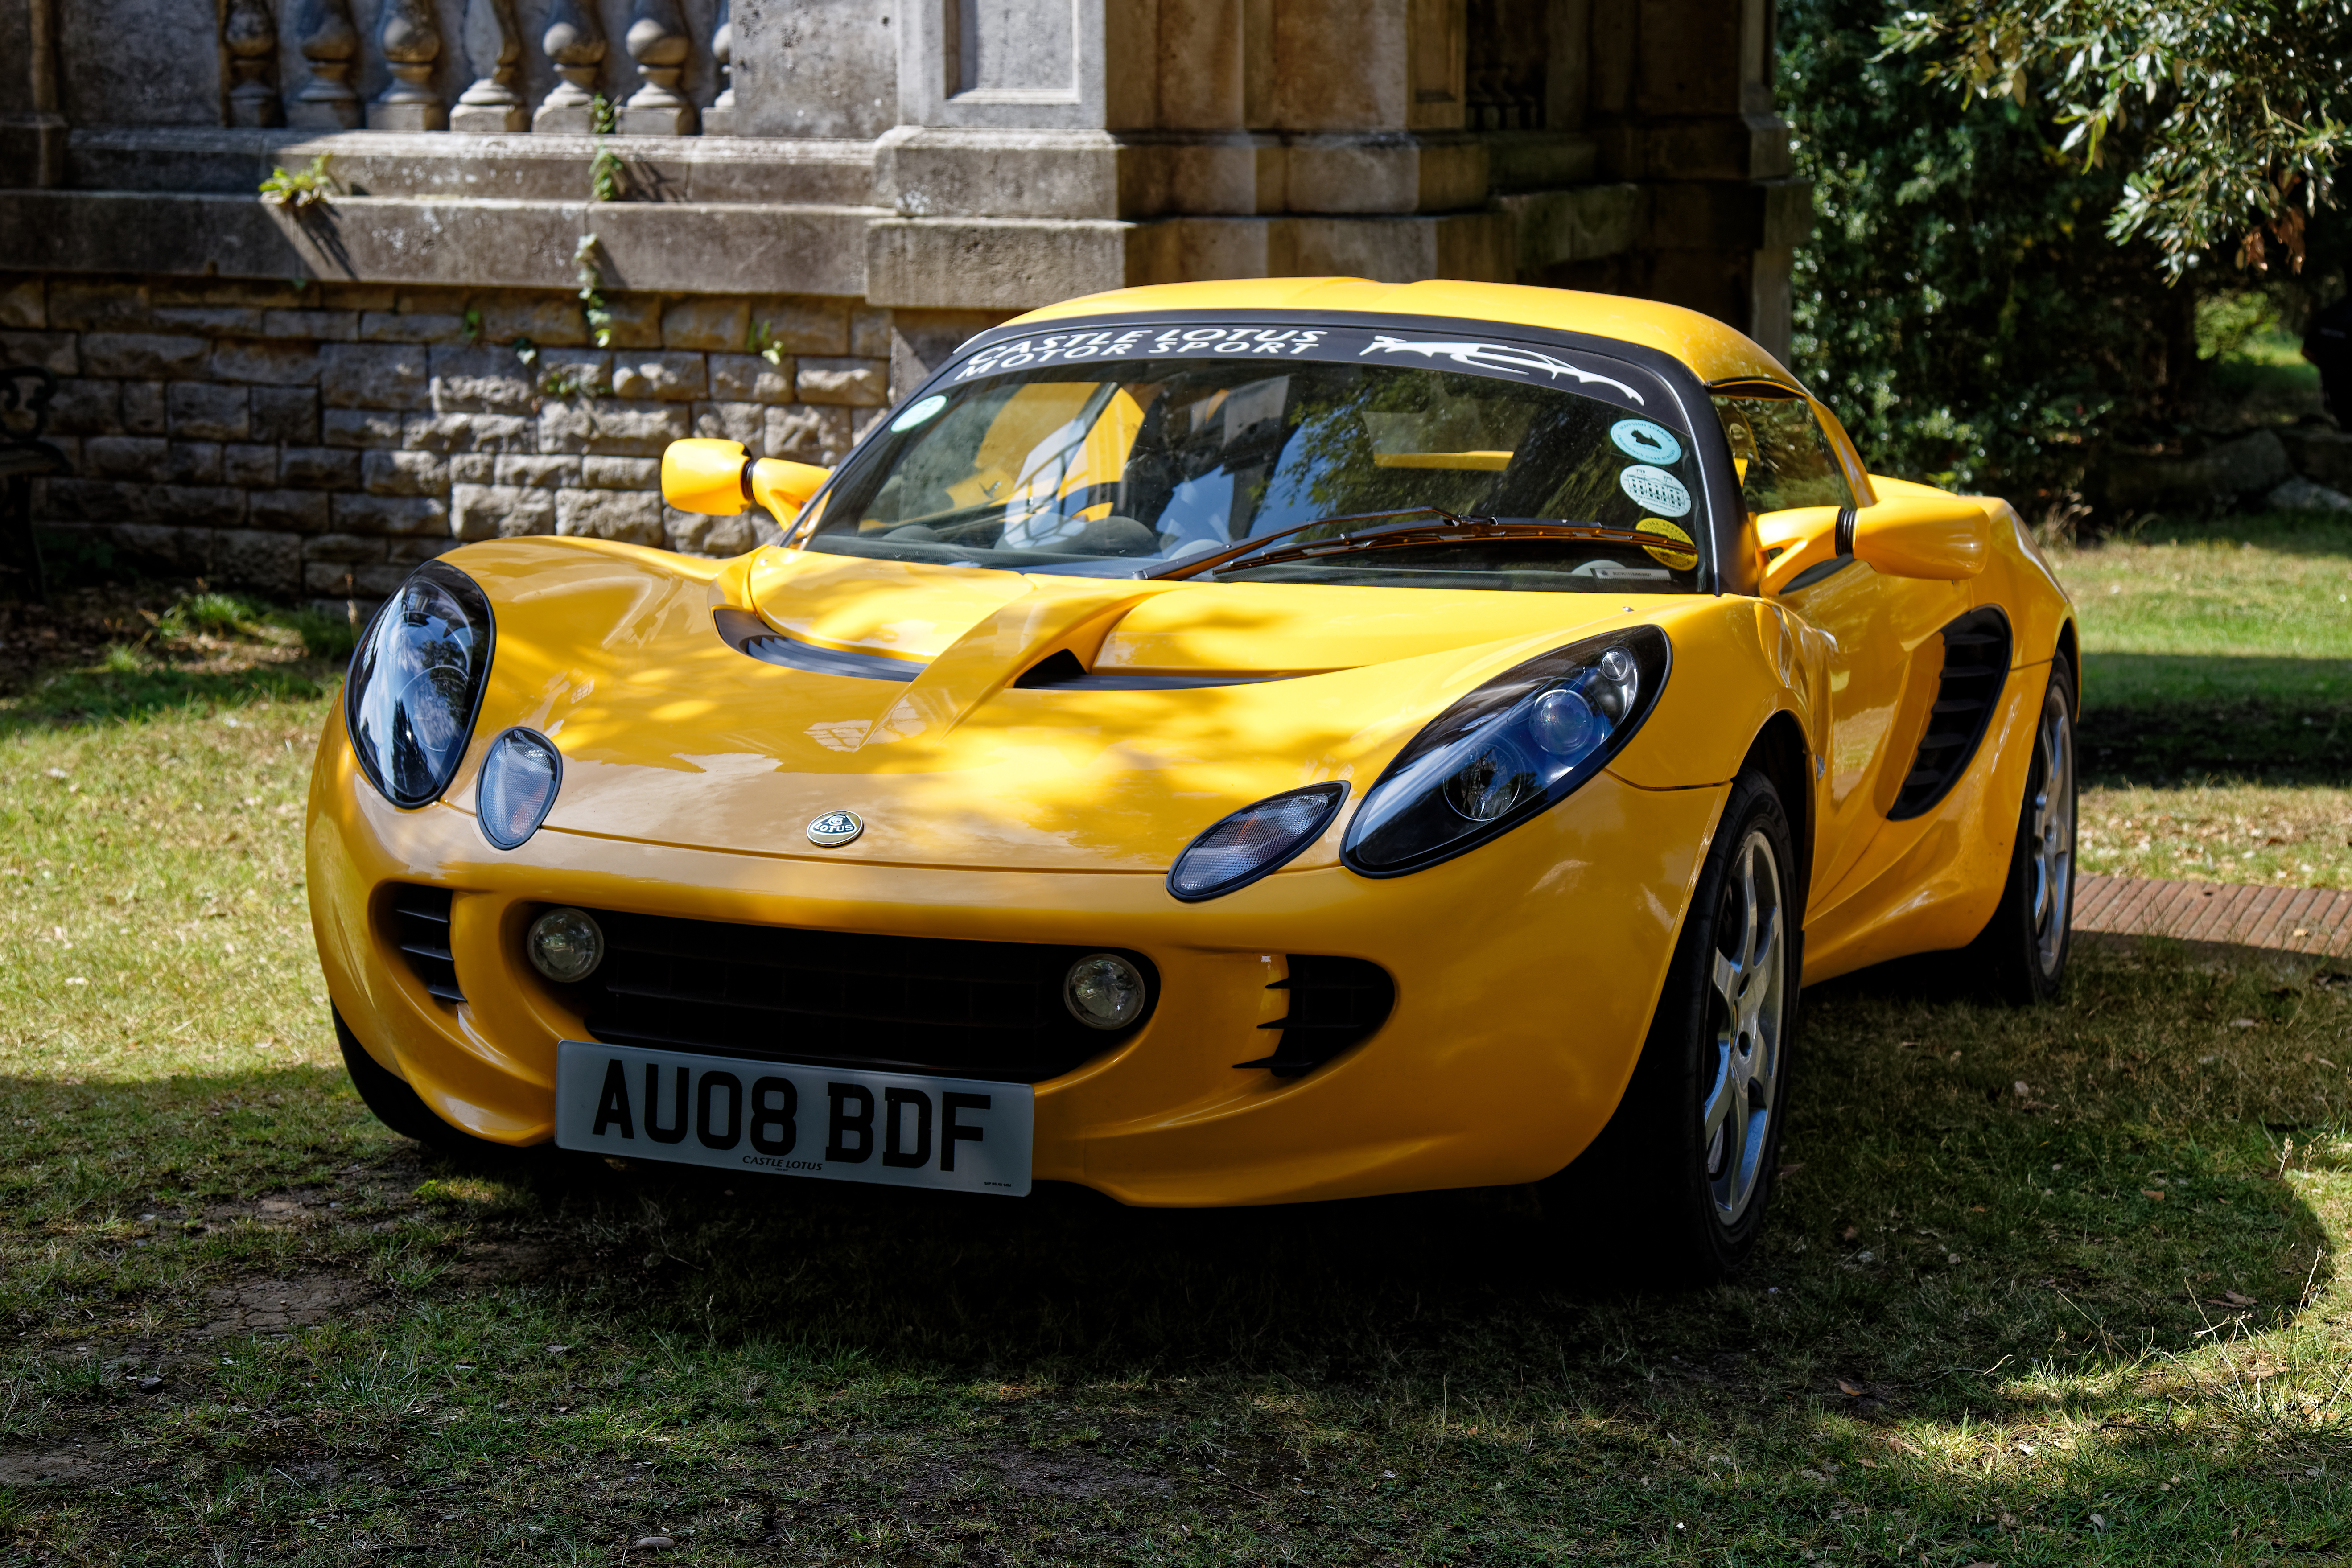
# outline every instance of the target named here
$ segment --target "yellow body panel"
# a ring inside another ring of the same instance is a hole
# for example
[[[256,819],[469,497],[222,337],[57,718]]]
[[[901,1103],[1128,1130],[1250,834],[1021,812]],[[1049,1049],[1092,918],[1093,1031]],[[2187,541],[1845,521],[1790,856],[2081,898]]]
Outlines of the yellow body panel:
[[[1809,824],[1806,980],[1970,939],[1993,910],[2010,858],[2034,714],[2072,610],[2012,510],[1990,500],[1984,567],[1963,581],[1883,578],[1863,564],[1780,597],[1550,594],[1027,574],[769,548],[728,563],[586,540],[490,541],[442,558],[479,583],[497,612],[497,651],[469,751],[441,800],[395,810],[361,777],[339,712],[320,735],[309,811],[310,898],[330,995],[363,1046],[454,1126],[506,1144],[550,1137],[556,1043],[585,1026],[522,959],[522,930],[551,903],[835,931],[1132,948],[1159,966],[1160,1005],[1136,1035],[1036,1091],[1035,1173],[1147,1205],[1259,1203],[1532,1180],[1562,1167],[1608,1121],[1639,1054],[1727,789],[1769,724],[1793,725],[1811,773],[1795,805]],[[1339,863],[1349,812],[1402,744],[1462,694],[1539,652],[1643,622],[1668,635],[1673,671],[1644,725],[1599,777],[1500,839],[1411,876],[1367,879]],[[1706,380],[1789,376],[1758,347],[1704,316],[1636,300],[1490,285],[1279,279],[1142,289],[1057,306],[1031,317],[1194,309],[1381,312],[1556,327],[1663,348]],[[1916,821],[1885,817],[1934,695],[1943,625],[1983,604],[2010,616],[2014,665],[1990,733],[1956,789]],[[1234,1067],[1264,1052],[1286,952],[1370,959],[1395,979],[1396,1010],[1372,1037],[1298,1079]],[[1323,779],[1349,782],[1350,802],[1319,841],[1272,877],[1202,905],[1177,903],[1163,880],[1175,856],[1202,829],[1249,801]],[[512,724],[543,731],[563,753],[563,786],[543,826],[516,851],[492,849],[470,813],[485,744]],[[451,888],[451,945],[466,1004],[433,1000],[389,940],[388,883]],[[908,661],[904,681],[817,674],[749,658],[719,634],[725,610],[821,647]],[[1094,671],[1283,678],[1179,689],[1029,690],[1014,679],[1063,649]],[[862,837],[820,849],[802,828],[837,809],[864,817]],[[1134,406],[1113,407],[1087,441],[1131,439]],[[1040,403],[1022,418],[1041,433],[1070,410]],[[1880,478],[1879,496],[1934,493]]]

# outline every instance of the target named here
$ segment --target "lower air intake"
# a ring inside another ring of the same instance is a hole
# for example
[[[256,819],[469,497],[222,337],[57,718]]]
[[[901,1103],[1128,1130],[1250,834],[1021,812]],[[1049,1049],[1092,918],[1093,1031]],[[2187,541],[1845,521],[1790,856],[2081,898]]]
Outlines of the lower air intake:
[[[590,979],[571,989],[595,1041],[806,1064],[1030,1083],[1061,1076],[1118,1045],[1148,1020],[1157,999],[1157,970],[1141,954],[1118,949],[868,935],[727,923],[593,910],[606,941],[606,957]],[[1063,1000],[1066,977],[1077,959],[1109,951],[1137,965],[1148,986],[1145,1010],[1123,1030],[1105,1031],[1080,1023]]]
[[[419,983],[437,1000],[455,1006],[466,999],[459,987],[450,942],[450,914],[453,896],[451,889],[411,884],[394,884],[390,888],[387,904],[392,939]]]
[[[1979,748],[2004,685],[2011,660],[2011,637],[2009,623],[2000,610],[1988,606],[1961,616],[1943,628],[1944,658],[1937,695],[1912,765],[1887,815],[1893,821],[1915,818],[1932,809],[1950,792]]]
[[[1287,956],[1288,977],[1268,987],[1288,992],[1287,1016],[1261,1028],[1280,1030],[1277,1049],[1270,1056],[1234,1065],[1242,1068],[1265,1068],[1278,1077],[1303,1076],[1372,1034],[1385,1022],[1395,1002],[1394,980],[1381,966],[1364,960],[1333,956],[1292,954]]]

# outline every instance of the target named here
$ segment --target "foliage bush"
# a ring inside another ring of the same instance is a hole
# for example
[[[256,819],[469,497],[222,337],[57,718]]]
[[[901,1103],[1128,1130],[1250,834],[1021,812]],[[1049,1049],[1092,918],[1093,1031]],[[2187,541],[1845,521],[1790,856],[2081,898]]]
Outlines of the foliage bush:
[[[2059,150],[2045,106],[1970,100],[1927,78],[1922,57],[1884,54],[1878,29],[1900,10],[1884,0],[1786,0],[1781,9],[1780,96],[1796,131],[1799,174],[1815,185],[1816,234],[1797,258],[1796,367],[1836,409],[1880,470],[1970,489],[1999,489],[2030,512],[2060,504],[2095,468],[2108,443],[2163,423],[2196,374],[2196,281],[2168,287],[2156,250],[2145,242],[2116,244],[2104,231],[2130,166],[2128,132],[2119,132],[2101,170]]]

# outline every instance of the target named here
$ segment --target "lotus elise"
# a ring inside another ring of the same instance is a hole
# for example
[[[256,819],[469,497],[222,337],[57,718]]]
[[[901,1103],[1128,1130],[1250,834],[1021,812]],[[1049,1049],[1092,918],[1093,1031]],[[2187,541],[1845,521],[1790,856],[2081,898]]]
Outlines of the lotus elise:
[[[1530,1183],[1560,1225],[1613,1224],[1685,1279],[1722,1277],[1753,1247],[1776,1181],[1801,986],[1901,955],[1963,949],[2019,1004],[2049,999],[2065,970],[2074,869],[2076,633],[2070,602],[2010,505],[1870,474],[1832,412],[1754,342],[1695,312],[1621,298],[1519,287],[1336,279],[1129,289],[1039,310],[968,341],[828,471],[700,438],[668,448],[662,483],[674,508],[755,517],[771,542],[724,562],[577,536],[470,543],[420,567],[368,626],[318,750],[308,809],[308,896],[340,1039],[358,1090],[393,1129],[445,1146],[544,1144],[613,1158],[1018,1197],[1038,1182],[1076,1183],[1133,1205],[1230,1205]]]

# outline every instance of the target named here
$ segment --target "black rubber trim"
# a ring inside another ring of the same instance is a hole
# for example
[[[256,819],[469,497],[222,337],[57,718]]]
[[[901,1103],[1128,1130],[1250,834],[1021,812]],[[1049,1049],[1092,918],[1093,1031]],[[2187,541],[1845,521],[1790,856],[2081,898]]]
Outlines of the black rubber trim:
[[[1783,595],[1809,588],[1859,563],[1853,556],[1844,555],[1816,563],[1796,575],[1780,591]]]
[[[1856,509],[1849,507],[1840,510],[1836,518],[1834,546],[1835,554],[1843,559],[1853,557],[1858,516]]]
[[[780,634],[754,614],[730,606],[713,611],[714,624],[721,638],[740,652],[768,664],[813,673],[903,682],[911,681],[928,667],[928,662],[824,647]]]
[[[947,384],[963,360],[997,342],[1048,331],[1080,331],[1092,328],[1217,323],[1298,326],[1319,322],[1351,328],[1460,332],[1469,324],[1496,341],[1567,349],[1615,361],[1645,372],[1663,384],[1695,446],[1708,525],[1708,547],[1698,588],[1704,593],[1755,595],[1760,581],[1750,545],[1741,545],[1748,519],[1728,446],[1707,388],[1689,366],[1664,351],[1622,340],[1477,317],[1326,310],[1306,306],[1288,310],[1110,311],[1038,323],[1007,323],[966,340],[905,402],[909,405]],[[829,480],[802,510],[806,521],[793,535],[823,521],[819,500],[835,480]],[[851,468],[856,448],[832,472],[837,477]],[[1804,396],[1801,391],[1764,381],[1784,395]],[[877,421],[866,439],[887,426]]]
[[[747,455],[739,473],[739,482],[742,497],[747,504],[756,504],[753,485],[753,473],[759,459],[756,456]]]

